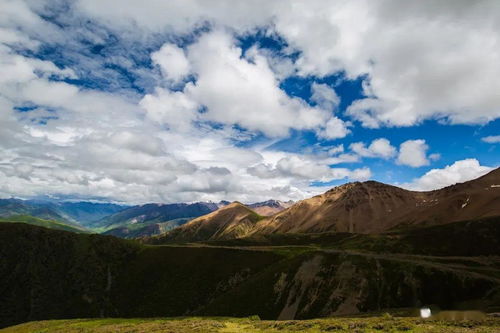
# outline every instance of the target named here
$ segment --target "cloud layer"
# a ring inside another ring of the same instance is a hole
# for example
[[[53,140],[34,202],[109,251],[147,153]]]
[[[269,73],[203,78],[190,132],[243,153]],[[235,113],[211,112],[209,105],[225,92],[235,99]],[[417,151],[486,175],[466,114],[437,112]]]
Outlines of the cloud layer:
[[[121,1],[119,12],[111,1],[81,0],[73,2],[5,0],[0,16],[0,196],[52,196],[92,198],[130,202],[220,200],[302,199],[326,189],[313,183],[330,183],[336,180],[366,180],[374,175],[365,161],[378,160],[398,168],[417,168],[429,166],[439,157],[424,137],[357,139],[357,129],[416,125],[427,119],[453,124],[483,124],[500,117],[499,100],[500,8],[496,1],[454,1],[403,3],[396,1],[263,1],[241,2],[188,0],[180,1]],[[362,96],[340,109],[344,99],[330,79],[332,75],[363,81]],[[307,150],[278,149],[272,144],[304,132],[316,141]],[[446,169],[446,173],[473,175],[488,169],[468,159]],[[439,185],[432,170],[410,186],[421,189]],[[308,82],[301,95],[285,89],[288,77]],[[483,138],[486,143],[498,143],[496,135]],[[274,47],[264,45],[271,40]]]

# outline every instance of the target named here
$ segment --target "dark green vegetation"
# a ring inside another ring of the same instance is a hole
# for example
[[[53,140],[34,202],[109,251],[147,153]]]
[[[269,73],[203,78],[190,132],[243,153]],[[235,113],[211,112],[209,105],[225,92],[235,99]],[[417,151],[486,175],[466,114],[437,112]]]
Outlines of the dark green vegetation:
[[[5,222],[10,223],[24,223],[28,224],[47,228],[52,229],[69,231],[79,233],[85,232],[89,232],[88,230],[82,227],[65,223],[63,222],[50,220],[46,220],[26,215],[13,215],[13,216],[2,218],[0,218],[0,224]]]
[[[391,253],[414,254],[444,256],[493,256],[500,255],[500,217],[493,217],[476,220],[457,222],[443,225],[405,229],[378,234],[325,233],[311,234],[271,234],[239,239],[206,241],[206,245],[223,246],[311,246],[325,248],[333,248],[345,250],[356,250],[380,253]],[[149,240],[153,242],[157,240]]]
[[[451,332],[458,333],[462,332],[495,333],[500,329],[500,319],[492,318],[480,320],[450,321],[423,320],[412,318],[394,318],[390,316],[362,318],[339,318],[298,321],[262,321],[257,318],[183,318],[133,319],[101,319],[67,320],[48,321],[29,323],[5,329],[0,331],[7,333],[29,333],[50,332],[59,333],[118,332],[137,333],[141,332],[198,333],[277,333],[306,332],[310,333],[331,332],[411,332],[415,333],[442,332]]]
[[[199,244],[153,246],[102,235],[77,234],[20,224],[0,223],[0,258],[9,258],[0,262],[0,326],[6,326],[28,321],[49,319],[103,317],[148,317],[197,315],[218,316],[244,316],[257,315],[264,319],[305,319],[335,315],[346,315],[397,308],[435,305],[445,309],[481,309],[487,311],[500,311],[500,259],[498,255],[499,219],[480,220],[377,235],[330,234],[316,235],[270,235],[258,240],[244,240]],[[259,322],[255,329],[273,328]],[[294,328],[279,323],[281,331]]]
[[[282,257],[271,252],[177,247],[152,247],[108,236],[77,234],[20,224],[2,223],[0,227],[0,258],[9,258],[0,262],[0,326],[6,326],[31,320],[109,316],[142,316],[181,315],[195,312],[221,294],[268,266],[279,261]]]

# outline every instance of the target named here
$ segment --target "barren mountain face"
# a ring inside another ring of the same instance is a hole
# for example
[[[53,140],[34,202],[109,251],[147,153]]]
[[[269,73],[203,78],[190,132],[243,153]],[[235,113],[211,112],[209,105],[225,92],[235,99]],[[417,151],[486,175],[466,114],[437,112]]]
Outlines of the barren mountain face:
[[[175,242],[196,241],[216,239],[230,239],[244,237],[252,231],[256,223],[261,217],[252,210],[238,202],[234,202],[221,208],[207,215],[202,216],[193,220],[182,226],[164,234],[164,235],[153,238],[151,242]]]
[[[436,225],[500,215],[500,168],[482,177],[471,181],[450,186],[439,190],[426,192],[416,192],[373,181],[349,183],[332,189],[323,194],[296,203],[287,208],[267,217],[263,217],[240,203],[233,203],[207,215],[198,218],[181,227],[173,230],[156,239],[157,243],[161,240],[177,241],[195,241],[238,238],[270,234],[340,232],[374,234],[401,228]],[[256,208],[273,207],[269,203]],[[283,207],[276,200],[276,206]]]
[[[426,225],[443,224],[458,221],[500,215],[500,169],[496,169],[488,174],[475,180],[450,186],[439,190],[427,192],[419,192],[409,191],[396,187],[372,181],[351,183],[337,187],[321,195],[301,201],[289,208],[269,218],[264,219],[257,224],[253,234],[266,233],[314,233],[332,231],[358,233],[378,233],[397,227],[408,225]]]

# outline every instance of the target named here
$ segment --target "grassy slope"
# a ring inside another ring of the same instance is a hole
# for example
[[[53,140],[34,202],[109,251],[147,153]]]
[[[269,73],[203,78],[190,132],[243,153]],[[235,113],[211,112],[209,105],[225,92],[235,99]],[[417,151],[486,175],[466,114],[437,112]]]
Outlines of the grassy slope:
[[[135,316],[182,315],[196,309],[258,271],[280,260],[282,256],[266,251],[246,251],[234,249],[211,249],[143,246],[133,241],[123,240],[108,236],[79,234],[31,226],[19,223],[1,223],[0,228],[0,258],[9,258],[0,262],[0,327],[30,320],[108,316]]]
[[[455,256],[467,256],[496,255],[500,254],[500,216],[472,221],[457,222],[444,225],[417,228],[373,235],[341,233],[304,234],[271,234],[253,238],[204,242],[207,244],[219,246],[282,246],[286,245],[311,246],[322,248],[332,248],[350,250],[361,250],[378,253],[400,253],[430,255]]]
[[[389,316],[367,318],[339,318],[299,321],[262,321],[252,318],[171,318],[145,319],[101,319],[67,320],[36,322],[21,325],[0,330],[3,333],[37,333],[46,332],[61,333],[118,332],[159,332],[208,333],[293,333],[300,332],[316,333],[325,332],[411,332],[415,333],[440,332],[451,332],[458,333],[463,332],[492,333],[500,331],[500,318],[491,318],[482,320],[452,321],[421,320],[414,318],[393,318]]]
[[[79,233],[88,232],[88,230],[84,228],[73,225],[66,224],[60,221],[48,220],[43,219],[27,215],[16,215],[8,217],[0,218],[0,223],[5,222],[11,222],[24,223],[51,229],[61,230]]]
[[[328,235],[328,239],[320,237],[312,247],[304,236],[295,236],[305,245],[279,247],[266,245],[255,248],[192,246],[144,246],[134,242],[98,235],[76,234],[19,224],[0,223],[0,258],[10,258],[0,262],[0,327],[31,320],[109,316],[140,317],[191,315],[258,316],[267,319],[277,319],[287,307],[287,317],[304,319],[352,311],[375,311],[387,308],[434,304],[457,307],[464,301],[474,301],[481,305],[499,305],[500,258],[494,256],[442,257],[425,256],[406,253],[400,254],[390,251],[399,247],[400,243],[388,246],[389,251],[366,251],[376,249],[368,239],[361,242],[349,235]],[[477,242],[491,242],[497,223],[490,221],[479,228],[478,234],[470,236]],[[452,249],[467,238],[449,237],[451,230],[444,230],[439,237],[438,249],[447,245]],[[418,249],[426,245],[416,236],[414,246]],[[499,250],[493,242],[491,246],[479,245],[484,250]]]

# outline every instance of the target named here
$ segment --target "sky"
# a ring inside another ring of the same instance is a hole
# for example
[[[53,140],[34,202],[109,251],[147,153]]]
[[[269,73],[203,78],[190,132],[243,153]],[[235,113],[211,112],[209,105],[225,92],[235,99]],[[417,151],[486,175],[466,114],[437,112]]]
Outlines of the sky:
[[[0,11],[0,197],[43,198],[121,202],[131,204],[234,200],[253,202],[270,199],[301,200],[343,183],[371,179],[413,190],[432,190],[478,177],[500,166],[500,1],[443,0],[439,1],[326,1],[136,0],[109,1],[105,0],[2,0]]]

